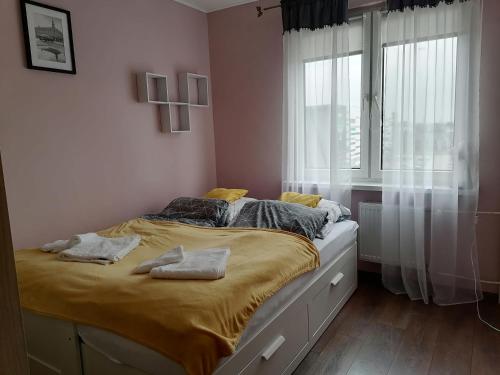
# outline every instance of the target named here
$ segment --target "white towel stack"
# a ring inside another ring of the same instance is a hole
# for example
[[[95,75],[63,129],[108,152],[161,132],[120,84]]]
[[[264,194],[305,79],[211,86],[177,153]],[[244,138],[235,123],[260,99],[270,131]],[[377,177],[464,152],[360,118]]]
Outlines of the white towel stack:
[[[58,253],[69,248],[70,246],[70,240],[56,240],[56,241],[49,243],[46,244],[41,247],[41,250],[45,252],[56,253]]]
[[[59,240],[42,246],[42,251],[57,253],[60,260],[67,261],[94,263],[106,265],[107,264],[114,263],[120,260],[139,245],[141,238],[139,235],[135,235],[112,238],[102,237],[94,233],[89,233],[74,236],[69,240]]]
[[[180,262],[153,268],[150,272],[151,278],[176,279],[194,279],[211,280],[223,278],[225,275],[227,260],[230,254],[230,248],[215,248],[211,249],[189,251],[184,253],[184,259]]]
[[[166,265],[173,263],[181,262],[184,258],[183,246],[181,245],[166,252],[160,256],[156,258],[146,261],[142,263],[133,270],[132,273],[140,274],[145,273],[149,273],[153,268]]]
[[[143,262],[133,270],[133,273],[148,273],[152,278],[173,279],[210,280],[220,279],[224,277],[228,258],[230,254],[230,248],[214,248],[184,252],[182,244],[180,246],[168,251],[156,258]]]

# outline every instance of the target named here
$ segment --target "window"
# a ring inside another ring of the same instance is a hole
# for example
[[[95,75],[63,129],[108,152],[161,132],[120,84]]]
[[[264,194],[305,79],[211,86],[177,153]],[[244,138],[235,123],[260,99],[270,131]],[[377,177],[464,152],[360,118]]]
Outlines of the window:
[[[457,45],[458,39],[455,34],[437,35],[431,38],[420,39],[403,44],[390,43],[384,32],[385,16],[380,12],[371,12],[350,21],[350,55],[334,58],[317,58],[304,61],[305,98],[304,98],[306,174],[320,180],[328,180],[330,163],[330,126],[331,76],[334,65],[338,68],[348,60],[349,73],[351,141],[351,165],[354,182],[379,182],[383,171],[397,170],[446,172],[453,170],[454,125]],[[397,146],[412,150],[412,157],[407,160],[389,157],[399,151]],[[428,136],[418,138],[420,142],[413,142],[412,131],[420,131]],[[431,112],[425,110],[432,102],[435,109]],[[401,94],[403,80],[405,90],[411,90]],[[426,147],[433,147],[433,152],[426,152]],[[452,65],[453,69],[440,69]],[[428,61],[436,61],[433,65],[429,65]],[[408,126],[409,121],[413,121],[413,126]]]
[[[306,169],[329,169],[330,159],[330,144],[329,140],[330,132],[329,120],[330,116],[331,90],[332,59],[324,59],[305,63],[305,108],[306,144]],[[344,60],[348,59],[349,73],[349,82],[351,135],[351,165],[353,169],[361,169],[361,136],[360,132],[361,126],[361,81],[362,53],[356,53],[349,56],[336,59],[337,71],[341,69]]]
[[[456,62],[457,36],[411,43],[387,46],[383,46],[383,95],[382,136],[381,149],[382,157],[381,170],[400,170],[451,171],[453,167],[453,149],[454,127]],[[398,146],[413,150],[413,157],[406,160],[397,158],[397,163],[389,161],[396,159],[384,156],[396,152],[393,139],[396,136],[405,142]],[[410,88],[408,93],[401,93],[401,83],[406,78],[409,82],[405,85]],[[415,137],[410,132],[419,131],[425,136]],[[402,71],[416,73],[405,78]],[[402,103],[402,97],[407,97],[408,104]],[[432,148],[433,152],[425,152],[428,147]],[[410,121],[414,122],[414,126],[407,126]],[[418,139],[415,143],[406,140]],[[440,69],[444,67],[452,67],[452,69]],[[433,108],[432,112],[425,109]],[[401,112],[401,106],[406,106]],[[398,119],[396,113],[401,113]]]
[[[342,69],[349,68],[349,103],[345,103],[345,107],[350,106],[349,111],[345,111],[345,115],[349,112],[351,126],[350,143],[350,164],[356,178],[368,177],[367,173],[368,159],[363,150],[368,147],[368,120],[369,114],[368,109],[363,102],[364,92],[370,85],[369,80],[363,80],[363,77],[367,77],[366,69],[370,68],[369,60],[371,56],[364,49],[363,34],[366,27],[363,16],[351,20],[349,27],[349,55],[335,58],[313,57],[305,60],[304,65],[305,108],[304,112],[305,138],[305,171],[307,180],[316,181],[328,181],[330,174],[330,110],[332,89],[331,84],[332,71],[336,71],[338,76],[337,83],[344,74]],[[342,111],[337,115],[342,117]],[[333,68],[335,63],[337,69]]]

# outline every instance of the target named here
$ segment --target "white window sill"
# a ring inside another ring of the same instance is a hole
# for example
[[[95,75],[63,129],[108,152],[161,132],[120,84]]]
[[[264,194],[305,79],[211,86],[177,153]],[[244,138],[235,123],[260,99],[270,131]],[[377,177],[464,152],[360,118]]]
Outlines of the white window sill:
[[[383,188],[382,187],[382,183],[373,182],[352,182],[352,191],[377,191],[382,192]],[[442,187],[436,187],[434,188],[427,188],[426,191],[427,194],[432,194],[433,191],[437,193],[448,193],[454,189]],[[458,194],[462,196],[469,194],[473,194],[474,192],[473,190],[460,188],[458,190]]]
[[[352,190],[359,191],[382,191],[382,185],[381,183],[377,183],[359,182],[360,183],[353,182],[352,186]]]
[[[352,182],[351,189],[355,191],[376,191],[380,192],[383,190],[383,186],[381,182],[371,181],[361,181],[357,180]],[[438,193],[454,191],[456,190],[449,187],[445,187],[433,186],[425,189],[426,193],[430,193],[434,192]],[[459,186],[458,191],[459,195],[471,194],[475,192],[470,189],[465,189]],[[310,186],[321,186],[325,189],[328,189],[328,184],[313,183],[309,183]],[[404,191],[404,186],[393,186],[395,192],[403,188]],[[412,186],[407,186],[407,189],[412,189]]]

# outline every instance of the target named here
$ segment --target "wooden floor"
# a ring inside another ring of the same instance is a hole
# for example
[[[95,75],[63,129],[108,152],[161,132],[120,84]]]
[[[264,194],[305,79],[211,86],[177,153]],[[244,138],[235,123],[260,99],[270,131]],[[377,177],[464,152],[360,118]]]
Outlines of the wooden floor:
[[[480,375],[500,375],[500,335],[484,325],[477,319],[474,304],[444,307],[409,301],[406,296],[396,296],[383,289],[378,279],[363,273],[360,277],[359,288],[297,369],[293,375],[347,374],[352,375],[366,374],[371,375],[385,374],[398,375],[410,374],[455,375],[467,374]],[[490,295],[479,305],[484,318],[500,327],[500,308],[494,296]]]

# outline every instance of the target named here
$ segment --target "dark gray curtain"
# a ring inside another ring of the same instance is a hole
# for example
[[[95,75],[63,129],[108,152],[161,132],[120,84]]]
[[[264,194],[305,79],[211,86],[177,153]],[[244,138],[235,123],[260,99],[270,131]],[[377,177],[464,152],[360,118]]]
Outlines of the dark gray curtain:
[[[313,30],[327,26],[339,25],[348,22],[347,9],[348,11],[348,0],[281,0],[281,4],[283,25],[283,32],[294,30],[307,29]]]
[[[414,9],[416,7],[435,7],[439,4],[443,2],[447,4],[452,4],[455,2],[463,2],[467,0],[387,0],[388,11],[402,11],[406,8]]]

